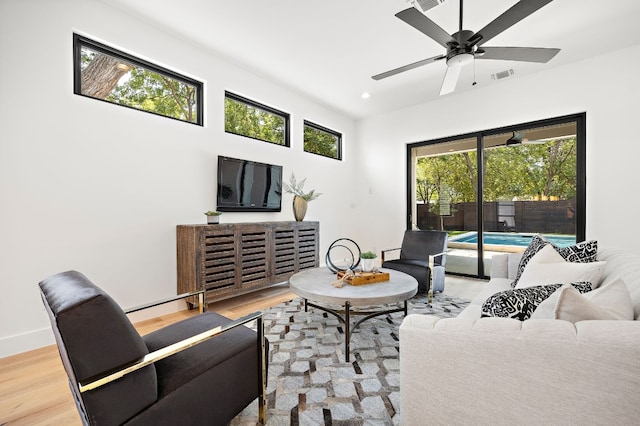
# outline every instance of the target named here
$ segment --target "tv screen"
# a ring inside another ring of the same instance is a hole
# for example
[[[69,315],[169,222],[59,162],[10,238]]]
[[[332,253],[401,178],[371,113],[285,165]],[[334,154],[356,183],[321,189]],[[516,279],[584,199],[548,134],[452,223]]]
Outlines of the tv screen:
[[[281,211],[282,181],[282,166],[268,164],[251,161],[219,156],[218,160],[217,207],[219,211],[233,212],[248,211],[266,211],[277,212]]]

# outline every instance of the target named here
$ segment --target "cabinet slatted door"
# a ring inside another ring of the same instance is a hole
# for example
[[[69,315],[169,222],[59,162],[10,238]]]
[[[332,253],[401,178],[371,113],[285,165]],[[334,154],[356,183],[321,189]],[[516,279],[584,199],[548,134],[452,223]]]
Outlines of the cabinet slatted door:
[[[299,229],[298,242],[298,269],[301,270],[316,267],[318,266],[318,240],[316,236],[316,230],[312,227]]]
[[[292,274],[300,270],[318,266],[319,222],[263,222],[261,223],[246,223],[207,225],[178,225],[176,231],[178,293],[206,289],[208,302],[224,299],[246,293],[287,281]]]
[[[234,232],[229,232],[219,233],[203,232],[203,239],[204,255],[202,258],[203,262],[202,266],[204,286],[207,290],[221,288],[234,285],[236,273],[235,270],[235,251]]]
[[[267,279],[267,255],[266,251],[267,243],[267,239],[266,230],[259,232],[240,232],[241,247],[239,251],[241,270],[240,269],[241,282],[243,286],[249,286],[263,284]]]
[[[274,250],[275,272],[275,277],[289,276],[296,271],[296,248],[295,231],[292,229],[276,229],[274,241],[275,246]]]

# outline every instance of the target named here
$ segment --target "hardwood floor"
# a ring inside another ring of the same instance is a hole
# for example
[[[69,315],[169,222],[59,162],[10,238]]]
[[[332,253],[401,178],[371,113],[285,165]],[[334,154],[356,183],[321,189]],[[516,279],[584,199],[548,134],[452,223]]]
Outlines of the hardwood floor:
[[[0,425],[82,425],[69,389],[67,377],[62,366],[56,345],[50,346],[0,359]],[[263,310],[282,302],[290,300],[297,296],[288,290],[288,285],[281,285],[211,304],[208,309],[222,315],[235,319],[259,310]],[[480,291],[485,282],[480,280],[473,280],[447,276],[445,292],[450,295],[470,299]],[[143,335],[167,325],[197,314],[197,310],[178,312],[135,323],[136,329]]]
[[[66,376],[56,346],[52,345],[6,358],[0,360],[0,425],[82,425],[73,401]],[[285,284],[223,301],[209,304],[208,309],[230,318],[235,319],[256,311],[261,310],[296,297]],[[198,314],[197,310],[186,310],[136,323],[136,328],[143,335],[162,327],[180,320]]]

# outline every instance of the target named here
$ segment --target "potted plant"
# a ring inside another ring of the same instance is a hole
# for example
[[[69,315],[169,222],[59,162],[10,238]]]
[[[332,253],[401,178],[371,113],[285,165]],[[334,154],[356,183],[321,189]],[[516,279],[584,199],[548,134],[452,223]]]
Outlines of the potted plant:
[[[375,269],[374,264],[375,260],[377,256],[373,251],[369,251],[361,253],[360,257],[361,263],[361,270],[364,272],[371,272]]]
[[[222,213],[223,212],[215,211],[211,211],[211,210],[204,213],[207,217],[207,223],[210,224],[218,224],[219,222],[219,217]]]
[[[319,197],[322,193],[316,193],[314,189],[304,193],[304,185],[307,179],[305,178],[298,182],[293,173],[291,175],[289,184],[283,182],[283,187],[284,191],[294,195],[293,204],[294,218],[295,216],[296,221],[302,221],[306,213],[308,202],[312,201]]]

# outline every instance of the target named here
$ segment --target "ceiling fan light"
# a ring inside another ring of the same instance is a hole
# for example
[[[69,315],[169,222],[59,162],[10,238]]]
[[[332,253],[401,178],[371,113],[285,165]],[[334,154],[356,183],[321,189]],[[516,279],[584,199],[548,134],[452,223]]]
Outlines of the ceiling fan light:
[[[456,55],[448,59],[447,60],[447,65],[450,66],[457,66],[461,67],[472,62],[474,57],[473,54],[467,53],[463,53]]]

